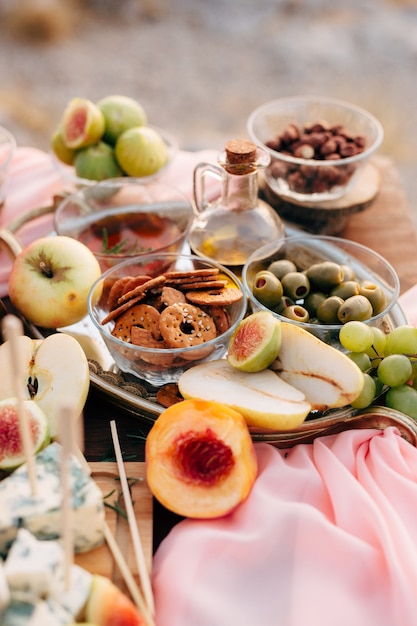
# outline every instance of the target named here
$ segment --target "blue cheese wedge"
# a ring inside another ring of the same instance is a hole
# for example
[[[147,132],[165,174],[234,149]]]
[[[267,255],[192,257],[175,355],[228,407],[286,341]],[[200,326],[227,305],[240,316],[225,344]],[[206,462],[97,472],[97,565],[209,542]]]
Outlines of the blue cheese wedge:
[[[31,492],[26,463],[22,465],[12,474],[0,483],[0,556],[5,556],[16,537],[18,529],[23,526],[39,539],[56,539],[60,537],[62,528],[61,445],[55,441],[35,456],[35,471],[38,493],[34,496]],[[70,479],[69,481],[72,497],[74,540],[74,552],[85,552],[103,544],[105,516],[102,494],[99,488],[76,456],[71,455],[69,465]]]
[[[0,613],[0,625],[11,626],[67,626],[73,622],[72,616],[64,608],[54,601],[48,600],[44,600],[34,603],[18,600],[13,600],[4,611]]]
[[[39,540],[25,528],[20,528],[15,540],[10,549],[4,565],[4,571],[12,599],[35,604],[41,600],[47,598],[54,600],[73,616],[77,617],[83,608],[90,593],[93,575],[77,565],[71,565],[69,575],[68,585],[65,576],[65,553],[60,542],[52,540]]]

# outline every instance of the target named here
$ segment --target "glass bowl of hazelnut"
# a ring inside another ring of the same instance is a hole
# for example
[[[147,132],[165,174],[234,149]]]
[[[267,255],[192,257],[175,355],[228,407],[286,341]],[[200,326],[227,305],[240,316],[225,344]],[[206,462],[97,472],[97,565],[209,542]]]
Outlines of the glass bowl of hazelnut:
[[[271,162],[265,173],[265,181],[272,191],[282,198],[297,203],[319,203],[340,198],[354,186],[363,168],[381,144],[384,136],[382,125],[372,114],[361,108],[352,104],[332,98],[315,96],[300,96],[279,99],[267,102],[254,110],[248,118],[247,127],[248,133],[252,141],[266,149],[271,157]]]

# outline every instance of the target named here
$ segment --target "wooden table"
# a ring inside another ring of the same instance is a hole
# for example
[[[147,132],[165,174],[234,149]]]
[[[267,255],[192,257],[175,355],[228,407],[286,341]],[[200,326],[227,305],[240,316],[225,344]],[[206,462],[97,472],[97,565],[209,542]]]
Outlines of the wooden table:
[[[375,161],[381,173],[381,190],[370,208],[353,216],[341,236],[361,243],[380,253],[394,266],[400,278],[402,293],[417,283],[417,234],[409,207],[402,189],[398,173],[390,159],[384,157],[380,157]],[[144,439],[140,437],[149,430],[149,424],[138,419],[109,403],[92,388],[85,409],[85,451],[88,461],[99,461],[113,454],[109,421],[116,419],[121,447],[126,459],[144,461]],[[179,518],[169,513],[155,502],[154,515],[154,548],[158,545],[169,529]]]

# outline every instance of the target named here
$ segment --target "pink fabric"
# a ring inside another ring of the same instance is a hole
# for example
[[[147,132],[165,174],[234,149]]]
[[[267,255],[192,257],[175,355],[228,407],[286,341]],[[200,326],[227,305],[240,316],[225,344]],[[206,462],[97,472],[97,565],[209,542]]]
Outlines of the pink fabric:
[[[184,520],[175,527],[161,544],[154,558],[153,577],[157,626],[389,626],[415,626],[417,618],[417,450],[401,438],[395,427],[383,431],[355,430],[316,439],[313,444],[301,444],[287,451],[276,449],[267,444],[256,444],[259,467],[259,474],[249,498],[229,516],[213,521]]]
[[[6,196],[6,202],[0,210],[0,228],[6,228],[17,217],[33,209],[51,204],[55,194],[72,189],[68,185],[68,179],[64,179],[48,154],[34,148],[24,147],[18,148],[12,162]],[[201,161],[216,163],[217,152],[210,150],[197,152],[190,152],[180,151],[169,168],[161,177],[162,181],[176,186],[191,197],[193,186],[193,169]],[[52,215],[46,215],[31,222],[22,227],[17,234],[18,239],[25,245],[51,231],[53,227]],[[12,261],[5,251],[0,251],[0,297],[7,295],[7,283]]]
[[[403,310],[406,314],[408,322],[413,326],[417,326],[417,284],[401,295],[399,299],[399,303]]]

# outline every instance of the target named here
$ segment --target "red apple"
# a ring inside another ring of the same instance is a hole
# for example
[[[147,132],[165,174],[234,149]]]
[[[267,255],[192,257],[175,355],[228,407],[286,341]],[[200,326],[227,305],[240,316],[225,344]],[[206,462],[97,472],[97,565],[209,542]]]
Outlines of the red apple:
[[[80,321],[87,313],[87,297],[92,284],[101,274],[99,263],[91,251],[81,242],[66,236],[53,236],[37,239],[22,250],[15,259],[10,274],[8,287],[10,299],[19,312],[29,321],[38,326],[54,329],[67,326]],[[96,300],[101,296],[101,289],[97,289]]]

